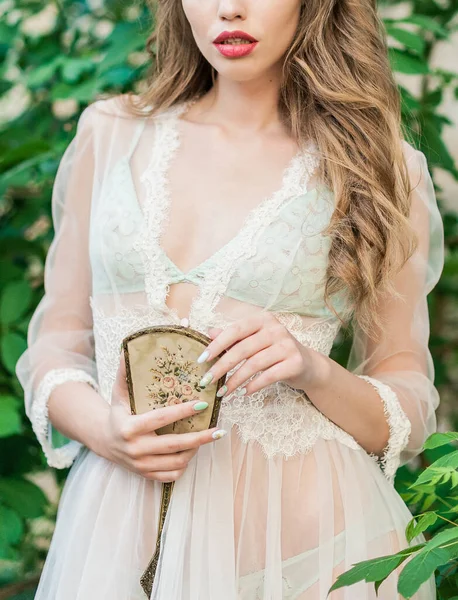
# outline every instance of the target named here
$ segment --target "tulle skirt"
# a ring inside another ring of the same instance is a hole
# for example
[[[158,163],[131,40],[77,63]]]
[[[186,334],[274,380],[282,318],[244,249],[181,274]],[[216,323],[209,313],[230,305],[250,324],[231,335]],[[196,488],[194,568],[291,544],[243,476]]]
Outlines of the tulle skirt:
[[[256,442],[243,443],[233,428],[225,438],[200,448],[175,486],[164,529],[162,550],[151,598],[155,600],[324,600],[337,575],[350,568],[355,562],[395,552],[407,546],[404,529],[411,516],[405,504],[371,457],[362,450],[351,449],[337,441],[319,440],[310,452],[285,459],[281,455],[267,460]],[[143,478],[83,448],[70,470],[60,501],[55,530],[35,600],[146,600],[139,580],[154,551],[161,494],[161,484]],[[396,592],[397,576],[395,572],[381,585],[377,598],[373,584],[360,583],[330,593],[329,600],[394,600],[400,597]],[[434,581],[432,577],[420,589],[414,600],[432,600],[436,598]],[[419,535],[413,543],[425,540]]]

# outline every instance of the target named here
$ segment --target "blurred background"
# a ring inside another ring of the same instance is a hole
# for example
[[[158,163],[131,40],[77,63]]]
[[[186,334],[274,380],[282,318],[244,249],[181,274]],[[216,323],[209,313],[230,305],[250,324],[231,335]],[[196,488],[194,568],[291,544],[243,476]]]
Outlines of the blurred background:
[[[28,321],[43,292],[43,271],[46,254],[53,235],[50,207],[53,180],[63,152],[74,135],[78,117],[87,104],[108,94],[142,90],[151,65],[144,43],[155,23],[145,2],[119,0],[0,0],[0,243],[2,263],[0,273],[0,599],[31,600],[53,530],[59,496],[68,471],[48,468],[24,412],[21,388],[14,374],[15,362],[25,348]],[[433,177],[446,231],[446,263],[441,282],[430,296],[431,334],[430,346],[435,360],[436,382],[442,400],[438,412],[439,431],[458,431],[458,186],[458,0],[416,0],[412,2],[379,2],[379,9],[387,30],[391,59],[403,100],[403,119],[413,137],[416,147],[425,153]],[[452,524],[458,525],[458,477],[445,477],[414,491],[408,486],[438,457],[456,450],[453,443],[428,450],[398,471],[395,485],[414,515],[426,511],[442,511]],[[458,599],[458,571],[456,559],[435,572],[439,599]],[[350,341],[339,335],[331,356],[344,362]],[[426,535],[434,533],[434,522]]]

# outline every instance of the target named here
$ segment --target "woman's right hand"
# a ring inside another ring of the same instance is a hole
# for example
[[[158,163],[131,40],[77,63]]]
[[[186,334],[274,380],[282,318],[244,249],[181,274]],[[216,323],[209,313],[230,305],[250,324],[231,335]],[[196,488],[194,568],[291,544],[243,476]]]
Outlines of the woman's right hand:
[[[163,426],[196,414],[195,406],[199,402],[192,402],[156,409],[140,415],[131,415],[124,356],[121,352],[120,362],[112,394],[112,402],[107,413],[107,421],[101,436],[98,454],[148,479],[164,482],[175,481],[183,474],[188,464],[201,445],[212,442],[224,436],[226,432],[213,428],[201,432],[178,434],[156,434],[155,431]]]

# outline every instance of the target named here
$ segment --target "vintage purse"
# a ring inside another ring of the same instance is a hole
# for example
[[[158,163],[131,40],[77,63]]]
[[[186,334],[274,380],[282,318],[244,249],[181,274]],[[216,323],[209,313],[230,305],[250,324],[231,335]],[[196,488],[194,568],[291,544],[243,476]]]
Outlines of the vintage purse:
[[[126,366],[126,375],[132,414],[141,414],[154,409],[196,400],[208,402],[209,408],[202,412],[156,430],[157,434],[201,431],[216,426],[221,401],[215,394],[224,382],[226,375],[203,388],[199,386],[200,379],[227,350],[210,360],[200,364],[196,360],[212,340],[201,332],[185,326],[171,325],[169,326],[152,326],[138,331],[124,338],[122,344]],[[140,580],[143,589],[148,598],[150,598],[159,557],[161,537],[174,483],[163,483],[158,526],[158,532],[155,552]]]

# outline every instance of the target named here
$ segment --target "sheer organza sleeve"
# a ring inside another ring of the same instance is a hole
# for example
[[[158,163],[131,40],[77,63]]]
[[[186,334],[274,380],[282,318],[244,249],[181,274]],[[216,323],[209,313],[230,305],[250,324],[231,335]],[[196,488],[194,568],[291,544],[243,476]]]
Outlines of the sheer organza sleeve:
[[[379,461],[387,478],[393,482],[398,467],[420,453],[425,440],[436,428],[435,411],[439,403],[439,395],[434,383],[434,366],[428,345],[430,330],[427,295],[437,283],[443,269],[444,251],[444,240],[443,225],[425,155],[403,140],[405,157],[413,189],[410,217],[419,239],[418,248],[396,277],[395,287],[401,298],[385,297],[380,301],[380,315],[385,325],[380,339],[376,342],[369,338],[356,326],[347,368],[364,379],[377,390],[383,404],[390,431],[389,441]]]
[[[28,328],[28,346],[16,365],[16,374],[24,390],[25,409],[50,466],[63,468],[71,465],[81,447],[78,441],[68,439],[54,428],[48,418],[48,400],[55,387],[67,381],[85,382],[97,390],[97,373],[94,355],[92,316],[89,300],[91,292],[91,272],[89,258],[88,237],[94,174],[94,149],[93,106],[84,110],[79,119],[75,136],[66,149],[59,165],[54,182],[52,197],[52,213],[54,228],[54,237],[47,255],[44,278],[45,293],[33,315]]]

